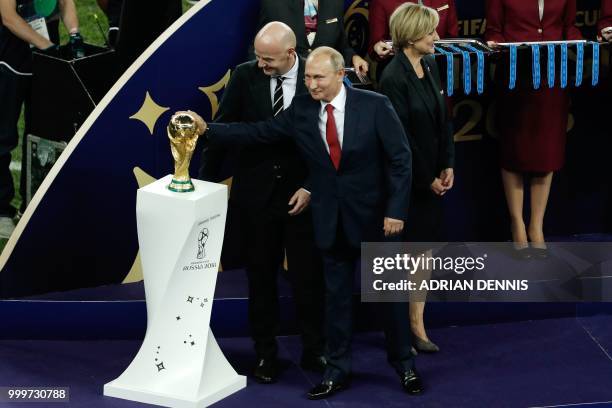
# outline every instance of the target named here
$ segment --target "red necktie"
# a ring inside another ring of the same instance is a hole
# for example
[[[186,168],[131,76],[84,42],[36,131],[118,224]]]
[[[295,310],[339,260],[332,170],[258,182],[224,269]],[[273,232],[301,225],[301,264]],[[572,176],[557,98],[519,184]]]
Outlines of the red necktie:
[[[326,135],[326,140],[329,147],[329,151],[330,157],[333,163],[337,171],[340,163],[341,156],[341,152],[335,120],[333,113],[333,107],[331,104],[327,104],[325,108],[327,112]]]

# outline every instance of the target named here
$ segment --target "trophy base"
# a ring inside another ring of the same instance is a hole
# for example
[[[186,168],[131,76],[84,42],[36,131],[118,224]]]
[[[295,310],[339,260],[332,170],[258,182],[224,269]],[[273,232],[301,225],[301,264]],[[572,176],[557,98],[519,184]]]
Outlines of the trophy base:
[[[192,192],[196,190],[191,180],[184,181],[180,181],[173,178],[171,182],[167,187],[170,191],[182,193]]]

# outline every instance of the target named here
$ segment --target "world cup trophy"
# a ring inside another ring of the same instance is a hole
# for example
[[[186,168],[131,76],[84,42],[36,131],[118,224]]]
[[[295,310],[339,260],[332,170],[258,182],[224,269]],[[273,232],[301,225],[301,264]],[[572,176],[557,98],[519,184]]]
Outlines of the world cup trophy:
[[[194,117],[187,112],[181,112],[173,116],[170,121],[167,128],[167,132],[170,142],[171,149],[175,164],[175,171],[171,182],[168,186],[169,190],[182,193],[195,191],[194,186],[189,175],[189,165],[194,152],[199,134],[198,130],[198,126]]]

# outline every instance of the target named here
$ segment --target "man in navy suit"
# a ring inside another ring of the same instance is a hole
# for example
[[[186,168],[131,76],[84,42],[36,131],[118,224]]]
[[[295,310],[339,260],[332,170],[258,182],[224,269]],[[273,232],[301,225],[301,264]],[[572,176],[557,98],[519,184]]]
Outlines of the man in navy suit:
[[[212,123],[208,125],[197,115],[197,121],[202,133],[213,143],[240,146],[277,143],[284,140],[292,139],[306,164],[309,174],[305,187],[311,194],[311,206],[316,244],[322,250],[326,289],[326,350],[327,366],[322,381],[307,394],[310,399],[326,398],[347,386],[351,370],[350,348],[353,318],[352,313],[353,275],[359,255],[361,242],[383,240],[401,233],[407,214],[411,183],[411,152],[400,121],[390,102],[385,96],[344,86],[344,61],[340,53],[328,47],[319,47],[310,54],[306,62],[305,81],[310,95],[295,95],[291,106],[272,120],[254,123]],[[408,393],[416,394],[422,391],[421,380],[414,368],[407,305],[403,303],[384,303],[380,314],[385,326],[388,360],[399,375],[402,386]]]
[[[311,214],[307,208],[310,196],[302,187],[307,175],[307,169],[293,143],[288,141],[271,145],[258,144],[239,150],[234,168],[230,204],[233,216],[240,219],[241,240],[249,286],[249,322],[258,360],[252,376],[260,383],[274,383],[279,375],[277,356],[278,348],[276,338],[280,325],[280,309],[277,285],[277,274],[286,254],[296,307],[296,323],[300,330],[303,347],[300,364],[302,368],[320,372],[325,369],[323,330],[324,304],[324,282],[321,257],[315,246]],[[216,122],[257,122],[274,117],[290,106],[294,95],[308,94],[304,81],[304,61],[296,53],[296,37],[288,26],[279,22],[271,22],[260,30],[254,42],[257,59],[241,64],[236,67],[224,92],[216,118]],[[209,181],[219,181],[226,149],[212,144],[203,150],[200,178]]]

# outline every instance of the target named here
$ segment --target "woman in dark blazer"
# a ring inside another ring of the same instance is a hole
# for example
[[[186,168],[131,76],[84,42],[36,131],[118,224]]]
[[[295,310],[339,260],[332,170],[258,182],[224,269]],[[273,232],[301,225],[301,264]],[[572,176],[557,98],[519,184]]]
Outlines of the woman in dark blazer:
[[[259,15],[258,30],[268,23],[274,21],[279,21],[285,23],[294,31],[297,40],[296,51],[302,58],[306,58],[311,51],[320,46],[328,46],[334,48],[343,55],[345,61],[364,75],[368,70],[368,63],[353,50],[348,41],[344,28],[344,0],[262,0]]]
[[[498,104],[496,120],[500,135],[501,171],[506,198],[511,220],[511,231],[515,247],[526,257],[531,256],[532,251],[526,251],[529,240],[535,249],[532,253],[540,257],[547,257],[543,226],[544,217],[554,172],[561,169],[564,162],[566,137],[570,100],[569,89],[562,89],[557,83],[554,89],[544,85],[538,90],[526,88],[510,91],[504,86],[498,89]],[[575,24],[576,12],[576,0],[486,0],[487,25],[485,38],[490,46],[495,47],[498,43],[509,42],[579,40],[583,38]],[[529,176],[530,198],[530,217],[527,229],[523,218],[524,176]]]
[[[437,11],[425,6],[412,3],[405,3],[398,7],[390,17],[390,29],[396,55],[391,61],[383,73],[380,83],[380,91],[390,99],[402,123],[413,153],[413,184],[407,221],[405,225],[405,240],[415,242],[434,242],[439,240],[439,232],[442,220],[442,196],[452,188],[454,179],[454,143],[451,128],[448,123],[450,119],[436,63],[431,55],[434,51],[434,41],[439,39],[436,30],[439,19]],[[410,302],[410,318],[415,348],[425,352],[438,352],[438,347],[428,339],[423,322],[424,302]]]

